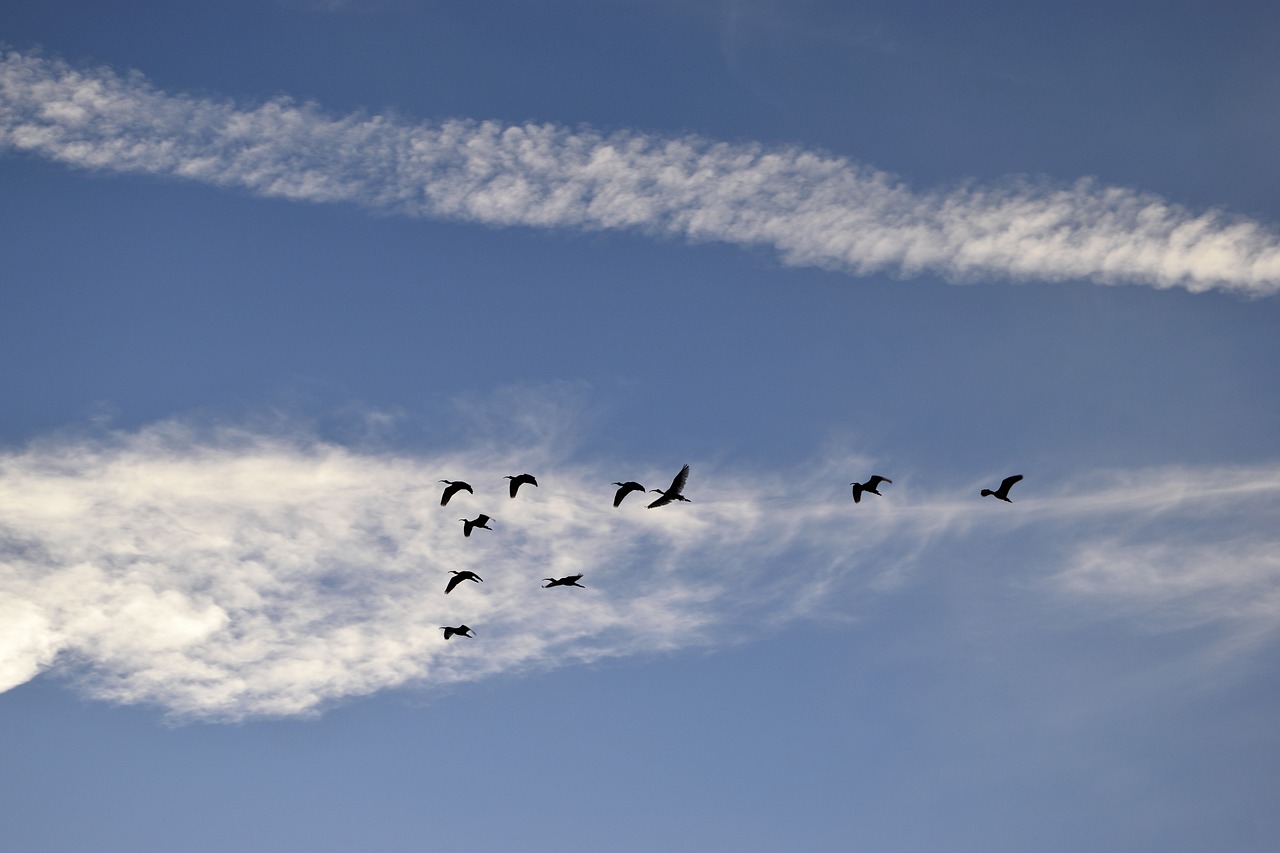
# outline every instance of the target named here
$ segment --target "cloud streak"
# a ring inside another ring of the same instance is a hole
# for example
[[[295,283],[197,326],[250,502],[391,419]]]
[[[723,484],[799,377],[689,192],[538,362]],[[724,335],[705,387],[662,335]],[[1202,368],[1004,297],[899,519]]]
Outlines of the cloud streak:
[[[1272,639],[1280,618],[1280,468],[1134,471],[1037,494],[1030,481],[1014,506],[979,499],[973,489],[921,493],[903,476],[883,498],[854,506],[840,485],[867,460],[830,460],[798,475],[723,471],[695,460],[688,493],[695,502],[649,512],[636,496],[614,510],[611,482],[621,477],[659,484],[673,472],[621,464],[567,464],[552,439],[497,453],[491,446],[418,455],[359,451],[301,435],[164,422],[137,432],[45,441],[0,456],[0,689],[10,689],[45,671],[60,674],[99,700],[156,705],[177,718],[224,720],[308,714],[345,699],[400,686],[439,686],[620,656],[732,643],[798,618],[857,611],[945,570],[1011,583],[1041,600],[1167,630],[1219,625],[1237,653]],[[477,489],[440,508],[441,477],[467,479]],[[508,499],[504,473],[535,471],[541,485]],[[1004,567],[986,567],[972,557],[972,546],[1010,548]],[[584,573],[585,590],[545,590],[541,578]],[[443,594],[450,569],[471,569],[486,580]],[[462,537],[459,517],[493,516],[493,530]],[[443,640],[439,626],[464,623],[476,628],[476,640]]]
[[[611,505],[613,472],[561,465],[551,472],[546,450],[532,447],[505,457],[489,449],[421,458],[356,452],[323,442],[226,429],[210,433],[168,423],[109,439],[44,443],[0,458],[0,688],[14,687],[50,667],[75,679],[90,695],[115,702],[155,704],[178,716],[223,719],[308,713],[334,700],[408,683],[442,685],[510,672],[711,642],[724,642],[737,620],[778,603],[777,591],[761,581],[770,557],[806,549],[797,539],[796,506],[771,506],[733,496],[740,483],[695,478],[697,504],[687,513],[648,511],[638,497],[617,511]],[[477,489],[440,508],[438,479],[466,477]],[[504,472],[536,470],[542,485],[508,499]],[[449,569],[472,569],[486,580],[443,595]],[[586,590],[544,590],[540,579],[584,572]],[[494,530],[463,538],[459,517],[490,513]],[[464,622],[476,629],[479,639],[444,641],[439,627]],[[634,471],[657,482],[661,472]],[[831,546],[846,538],[831,530]]]
[[[929,272],[957,282],[992,277],[1016,280],[1084,280],[1266,296],[1280,291],[1280,233],[1272,226],[1217,211],[1194,212],[1147,193],[1083,180],[1065,187],[1016,179],[1000,184],[919,193],[888,173],[841,158],[790,147],[720,143],[692,136],[670,137],[634,132],[601,133],[546,124],[511,125],[465,119],[414,123],[389,115],[328,116],[315,106],[280,98],[253,106],[159,91],[136,73],[122,74],[106,68],[83,69],[38,55],[9,50],[0,62],[0,148],[29,153],[80,168],[186,179],[269,197],[355,204],[379,213],[507,226],[593,230],[635,230],[670,238],[773,248],[786,263],[827,268],[861,275],[884,272],[906,277]]]

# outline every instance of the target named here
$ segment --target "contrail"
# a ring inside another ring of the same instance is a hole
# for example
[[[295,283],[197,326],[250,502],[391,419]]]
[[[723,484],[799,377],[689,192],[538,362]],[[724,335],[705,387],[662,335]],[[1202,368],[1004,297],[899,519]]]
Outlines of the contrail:
[[[508,226],[594,230],[632,230],[693,241],[772,247],[787,264],[822,267],[860,275],[883,272],[904,278],[929,272],[955,282],[989,278],[1059,281],[1073,279],[1264,296],[1280,291],[1280,234],[1275,227],[1215,210],[1194,212],[1152,194],[1084,179],[1065,186],[1014,178],[996,185],[918,192],[893,175],[840,157],[795,148],[718,142],[696,137],[459,119],[414,123],[389,115],[330,116],[314,105],[278,98],[253,106],[160,91],[137,73],[122,74],[107,68],[82,68],[36,54],[8,50],[0,63],[0,146],[81,168],[182,178],[267,196],[317,202],[349,202],[380,213]]]

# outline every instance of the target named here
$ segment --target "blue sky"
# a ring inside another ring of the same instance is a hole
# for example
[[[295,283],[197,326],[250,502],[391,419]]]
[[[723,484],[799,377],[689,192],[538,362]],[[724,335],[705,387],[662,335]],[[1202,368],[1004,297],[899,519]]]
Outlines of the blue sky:
[[[15,0],[0,27],[0,252],[5,285],[0,330],[0,703],[4,849],[219,850],[1268,850],[1277,827],[1280,583],[1280,226],[1278,11],[1256,3],[1033,4],[665,2],[494,4],[375,2],[97,5]],[[663,487],[688,462],[690,502],[648,511],[636,495],[614,510],[613,480]],[[847,484],[876,472],[894,481],[855,506]],[[977,495],[1012,472],[1025,475],[1006,504]],[[468,480],[475,492],[439,507],[439,478]],[[442,594],[451,569],[474,569],[486,582]],[[581,572],[586,589],[541,589],[540,578]],[[511,501],[503,475],[525,471],[540,481]],[[462,538],[458,517],[483,512],[495,528]],[[438,626],[463,622],[478,636],[444,642]]]

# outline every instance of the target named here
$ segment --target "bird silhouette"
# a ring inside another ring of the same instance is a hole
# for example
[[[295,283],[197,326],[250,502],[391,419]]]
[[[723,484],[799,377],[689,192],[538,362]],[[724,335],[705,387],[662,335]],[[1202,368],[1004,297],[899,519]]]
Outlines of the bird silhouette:
[[[686,464],[675,477],[667,490],[655,489],[649,491],[654,492],[661,492],[661,496],[649,504],[647,508],[654,508],[667,505],[673,501],[691,502],[681,494],[687,480],[690,466]]]
[[[438,481],[439,482],[448,484],[441,497],[441,506],[445,506],[456,493],[464,490],[470,493],[474,494],[471,485],[463,481],[452,481],[443,479]]]
[[[530,484],[536,487],[538,484],[535,478],[526,472],[520,475],[508,475],[504,478],[511,480],[509,491],[511,498],[515,498],[521,485]]]
[[[643,485],[633,481],[617,482],[612,484],[620,487],[617,491],[613,503],[613,507],[618,507],[624,498],[633,491],[645,491]]]
[[[490,517],[481,513],[477,518],[470,520],[464,518],[459,520],[464,523],[464,536],[469,537],[474,527],[489,530],[493,530],[486,525]]]
[[[882,494],[877,490],[880,483],[891,483],[893,481],[879,475],[874,475],[864,483],[855,482],[850,484],[852,487],[852,496],[855,503],[859,503],[863,493],[868,493],[878,495]]]
[[[450,593],[460,582],[468,580],[475,582],[483,582],[483,579],[473,572],[469,570],[450,570],[454,577],[450,579],[445,590],[445,594]]]
[[[549,588],[559,586],[573,586],[581,588],[586,588],[578,582],[583,576],[583,574],[576,574],[557,579],[549,578],[543,578],[549,583],[544,584],[542,588]]]
[[[461,625],[456,627],[445,626],[441,626],[444,633],[444,639],[449,640],[452,636],[457,635],[469,638],[473,638],[472,629],[465,625]]]
[[[996,490],[982,489],[980,493],[981,496],[993,496],[1005,502],[1012,502],[1008,496],[1008,492],[1013,485],[1023,479],[1023,474],[1009,476],[1004,479]]]

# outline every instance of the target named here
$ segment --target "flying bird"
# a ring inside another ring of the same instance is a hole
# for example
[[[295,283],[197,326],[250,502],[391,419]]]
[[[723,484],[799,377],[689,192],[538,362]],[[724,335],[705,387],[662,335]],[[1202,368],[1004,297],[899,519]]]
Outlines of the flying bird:
[[[464,536],[469,537],[473,529],[478,527],[487,530],[493,530],[486,525],[491,518],[484,514],[480,514],[477,518],[470,520],[464,518],[459,520],[464,523]]]
[[[457,492],[465,490],[469,493],[474,494],[471,485],[463,481],[452,481],[443,479],[438,481],[439,482],[448,484],[441,497],[441,506],[447,505],[449,501]]]
[[[649,491],[654,492],[661,492],[660,496],[648,505],[648,508],[654,508],[666,505],[674,501],[691,502],[681,494],[687,480],[689,472],[689,467],[687,463],[675,477],[667,490],[655,489]]]
[[[444,639],[449,640],[452,636],[457,635],[469,638],[474,638],[474,635],[469,627],[465,625],[461,625],[456,627],[445,626],[441,626],[444,633]]]
[[[624,498],[633,491],[645,491],[645,487],[637,482],[631,481],[625,482],[616,482],[612,484],[620,487],[617,491],[613,503],[613,507],[618,507]]]
[[[445,594],[450,593],[460,582],[469,580],[475,582],[483,582],[483,579],[473,572],[469,570],[450,570],[454,577],[450,579],[445,590]]]
[[[877,490],[880,483],[891,483],[893,481],[879,475],[874,475],[864,483],[855,482],[850,484],[852,487],[852,496],[855,503],[859,503],[863,493],[868,493],[878,495],[882,494]]]
[[[1005,502],[1012,502],[1008,496],[1008,492],[1013,485],[1023,479],[1023,474],[1009,476],[1004,479],[996,490],[982,489],[980,493],[981,496],[993,496]]]
[[[583,576],[583,574],[576,574],[557,579],[549,578],[542,579],[549,582],[543,585],[543,588],[549,588],[559,586],[573,586],[581,588],[586,588],[578,582]]]
[[[511,498],[515,498],[521,485],[530,484],[536,487],[538,484],[535,478],[526,472],[520,475],[508,475],[504,478],[511,480],[509,491]]]

